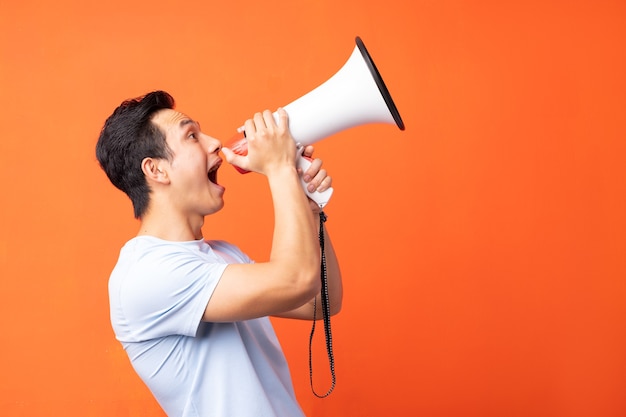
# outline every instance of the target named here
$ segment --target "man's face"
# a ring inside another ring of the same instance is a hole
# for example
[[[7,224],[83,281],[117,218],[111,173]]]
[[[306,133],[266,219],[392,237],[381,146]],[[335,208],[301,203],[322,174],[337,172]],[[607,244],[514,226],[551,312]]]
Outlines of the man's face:
[[[171,202],[180,210],[182,215],[187,216],[199,215],[204,216],[216,212],[224,206],[223,195],[225,188],[217,183],[217,170],[223,162],[219,155],[221,147],[220,141],[202,133],[199,124],[184,114],[171,109],[164,109],[155,114],[153,122],[159,126],[166,135],[166,141],[173,155],[170,161],[161,161],[170,181],[169,188]]]

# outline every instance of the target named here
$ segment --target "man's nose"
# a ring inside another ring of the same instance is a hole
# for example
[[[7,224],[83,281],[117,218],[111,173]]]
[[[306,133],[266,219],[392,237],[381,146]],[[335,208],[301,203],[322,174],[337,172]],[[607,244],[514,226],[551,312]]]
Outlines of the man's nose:
[[[222,142],[217,139],[210,137],[207,136],[207,149],[209,153],[219,153],[222,147]]]

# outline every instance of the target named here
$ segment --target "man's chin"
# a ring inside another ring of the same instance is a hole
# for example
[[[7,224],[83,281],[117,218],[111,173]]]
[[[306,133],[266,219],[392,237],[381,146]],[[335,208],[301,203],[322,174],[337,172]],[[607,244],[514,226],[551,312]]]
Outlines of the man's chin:
[[[223,209],[225,204],[223,199],[221,199],[219,203],[217,202],[204,214],[205,216],[208,215],[214,214],[218,212]]]

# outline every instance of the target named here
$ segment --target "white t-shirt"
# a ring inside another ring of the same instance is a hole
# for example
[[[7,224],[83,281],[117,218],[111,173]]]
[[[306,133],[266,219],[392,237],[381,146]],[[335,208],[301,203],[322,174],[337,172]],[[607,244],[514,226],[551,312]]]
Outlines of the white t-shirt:
[[[171,242],[152,237],[143,236],[132,239],[122,248],[118,262],[110,277],[109,288],[111,322],[117,338],[125,349],[135,370],[150,389],[161,406],[169,416],[200,417],[217,416],[223,417],[304,416],[296,400],[287,363],[268,317],[239,322],[213,323],[201,321],[204,310],[228,263],[251,263],[252,261],[235,246],[219,241],[206,241]]]

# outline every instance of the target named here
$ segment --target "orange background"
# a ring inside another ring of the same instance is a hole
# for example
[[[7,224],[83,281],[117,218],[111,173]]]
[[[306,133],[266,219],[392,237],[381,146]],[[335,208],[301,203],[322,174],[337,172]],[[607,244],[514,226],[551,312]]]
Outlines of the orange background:
[[[346,293],[343,313],[332,320],[338,384],[332,396],[320,401],[309,392],[307,346],[310,323],[275,321],[302,405],[309,416],[626,416],[626,127],[626,4],[622,1],[328,1],[103,1],[91,4],[77,0],[0,2],[0,177],[3,189],[0,211],[0,415],[7,416],[161,416],[162,412],[131,368],[109,325],[106,283],[120,248],[137,230],[128,198],[111,186],[95,161],[94,145],[103,121],[123,99],[163,88],[175,96],[179,109],[199,120],[206,132],[226,141],[252,112],[284,105],[322,83],[341,67],[354,47],[355,34],[363,38],[396,101],[408,129],[402,132],[390,125],[359,126],[318,143],[317,152],[334,178],[335,196],[326,210],[334,243],[341,257]],[[233,240],[258,261],[267,257],[271,232],[271,207],[263,179],[224,167],[219,181],[227,187],[225,210],[206,221],[205,237]],[[318,391],[324,392],[330,382],[319,330],[316,346],[315,379]]]

